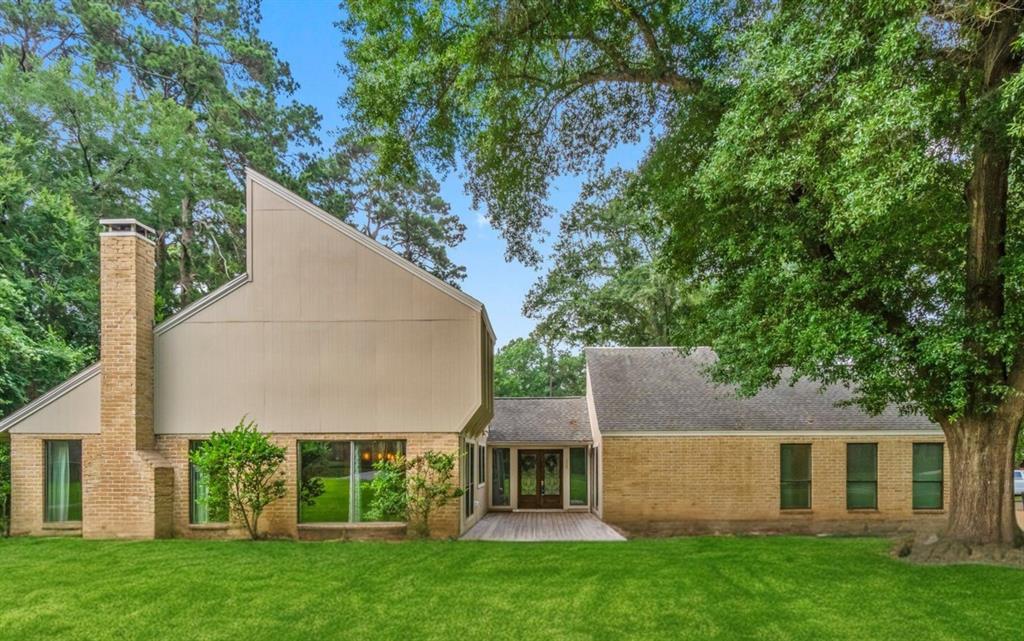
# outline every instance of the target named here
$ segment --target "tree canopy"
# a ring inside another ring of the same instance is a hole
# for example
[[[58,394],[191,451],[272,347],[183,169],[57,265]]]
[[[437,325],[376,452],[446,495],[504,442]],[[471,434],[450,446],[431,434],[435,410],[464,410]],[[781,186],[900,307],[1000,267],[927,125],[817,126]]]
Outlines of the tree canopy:
[[[701,296],[680,345],[709,341],[720,357],[709,374],[749,392],[779,382],[780,371],[855,388],[857,402],[870,412],[891,404],[932,417],[946,432],[954,478],[949,534],[958,541],[1020,542],[1009,493],[1009,465],[1024,409],[1024,341],[1022,337],[1020,144],[1023,131],[1020,31],[1024,10],[1019,3],[890,1],[750,3],[713,2],[467,3],[438,1],[423,3],[351,1],[348,24],[354,115],[368,135],[387,141],[397,162],[465,163],[470,188],[509,242],[509,254],[535,262],[529,241],[548,212],[543,203],[549,181],[562,172],[599,168],[607,150],[647,129],[655,139],[637,173],[651,202],[634,208],[639,219],[648,208],[658,213],[670,233],[665,252],[675,279],[700,286]]]
[[[494,394],[498,397],[533,397],[578,396],[585,393],[585,362],[582,354],[576,354],[544,344],[534,337],[514,339],[497,351],[494,360]]]

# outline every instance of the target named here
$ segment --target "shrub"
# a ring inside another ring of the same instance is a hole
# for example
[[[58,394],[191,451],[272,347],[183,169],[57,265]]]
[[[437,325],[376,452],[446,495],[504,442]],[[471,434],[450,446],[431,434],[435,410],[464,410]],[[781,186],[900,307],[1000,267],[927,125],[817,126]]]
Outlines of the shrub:
[[[9,530],[9,507],[11,491],[10,464],[10,447],[9,443],[0,443],[0,537],[8,536]]]
[[[266,435],[260,432],[255,422],[246,422],[244,417],[233,429],[212,434],[210,438],[190,454],[190,461],[204,472],[209,480],[209,495],[208,504],[212,512],[226,509],[233,516],[243,522],[252,539],[259,539],[259,519],[267,505],[286,495],[286,483],[279,471],[285,457],[285,448],[274,445]]]
[[[389,515],[402,515],[408,523],[410,534],[416,537],[425,538],[430,536],[430,516],[450,501],[463,495],[463,490],[455,485],[452,479],[457,455],[432,451],[413,458],[397,457],[394,461],[380,460],[374,466],[378,473],[372,482],[374,497],[370,507],[370,517],[379,520]]]

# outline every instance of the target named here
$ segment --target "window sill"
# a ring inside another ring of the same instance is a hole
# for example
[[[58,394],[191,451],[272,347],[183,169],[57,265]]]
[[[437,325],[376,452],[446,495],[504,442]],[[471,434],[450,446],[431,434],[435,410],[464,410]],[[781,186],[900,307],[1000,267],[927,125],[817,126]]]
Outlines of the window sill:
[[[914,508],[913,511],[914,514],[945,514],[946,510],[943,508]]]
[[[41,530],[58,531],[74,531],[83,529],[81,521],[69,521],[67,522],[59,522],[43,523]]]
[[[881,511],[877,508],[847,508],[847,511],[851,513],[857,513],[861,514],[868,513],[878,513]]]
[[[405,528],[408,524],[404,522],[325,522],[323,523],[298,523],[298,529],[303,530],[348,530],[386,528]]]
[[[230,524],[224,523],[218,523],[196,524],[190,523],[189,528],[193,530],[208,531],[218,531],[227,530],[230,528]]]
[[[813,514],[813,508],[780,508],[780,513],[783,515],[802,515]]]

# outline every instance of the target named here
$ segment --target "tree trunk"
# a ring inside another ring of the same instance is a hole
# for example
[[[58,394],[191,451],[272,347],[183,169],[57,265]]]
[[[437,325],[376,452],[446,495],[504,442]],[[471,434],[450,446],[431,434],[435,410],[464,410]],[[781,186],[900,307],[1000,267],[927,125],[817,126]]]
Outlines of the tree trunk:
[[[182,198],[180,217],[180,235],[179,240],[180,250],[178,258],[180,295],[179,293],[181,307],[185,306],[191,301],[193,286],[192,262],[190,252],[194,234],[191,197]]]
[[[950,484],[949,519],[945,538],[969,545],[990,544],[1021,545],[1024,541],[1016,520],[1012,483],[1013,456],[1020,422],[988,417],[964,419],[945,428],[949,460]]]

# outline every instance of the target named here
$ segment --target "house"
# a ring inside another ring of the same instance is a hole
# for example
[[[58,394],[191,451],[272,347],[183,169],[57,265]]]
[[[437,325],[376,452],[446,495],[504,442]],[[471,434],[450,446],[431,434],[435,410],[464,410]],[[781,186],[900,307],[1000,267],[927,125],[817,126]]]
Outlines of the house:
[[[154,232],[133,220],[104,220],[100,241],[101,361],[1,421],[12,443],[12,534],[134,538],[242,536],[242,529],[206,509],[206,479],[188,463],[188,453],[214,431],[232,426],[246,415],[287,451],[284,471],[290,492],[268,509],[263,522],[269,535],[304,538],[400,536],[404,523],[368,520],[374,461],[431,450],[459,452],[458,477],[467,494],[435,515],[434,535],[457,537],[489,511],[544,510],[587,511],[630,531],[660,533],[728,530],[861,531],[934,528],[944,523],[948,472],[941,429],[923,418],[887,412],[875,417],[842,405],[849,392],[802,381],[742,398],[702,377],[714,354],[705,348],[685,355],[672,348],[588,348],[587,391],[582,398],[493,399],[493,335],[483,304],[423,271],[256,172],[247,175],[247,272],[162,323],[153,325]],[[311,479],[320,480],[321,495],[300,503],[298,488]]]

